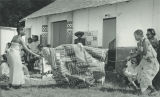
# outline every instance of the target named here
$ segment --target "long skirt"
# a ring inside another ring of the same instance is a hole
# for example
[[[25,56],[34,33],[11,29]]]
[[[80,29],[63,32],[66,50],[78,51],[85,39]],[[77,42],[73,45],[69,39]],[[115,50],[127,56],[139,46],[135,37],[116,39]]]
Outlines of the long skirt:
[[[142,59],[138,67],[138,71],[137,69],[138,73],[137,77],[139,84],[140,82],[140,86],[142,90],[145,90],[149,87],[147,86],[152,86],[152,82],[154,78],[157,74],[159,70],[159,64],[157,60],[158,59],[152,58],[151,57],[151,61],[145,60],[147,59],[142,58]]]
[[[21,59],[20,53],[20,49],[17,47],[12,47],[11,45],[10,51],[9,49],[7,56],[7,60],[9,65],[10,71],[10,75],[9,73],[10,77],[9,75],[10,79],[9,77],[9,83],[13,85],[21,85],[25,83],[24,74],[23,69],[23,65]]]

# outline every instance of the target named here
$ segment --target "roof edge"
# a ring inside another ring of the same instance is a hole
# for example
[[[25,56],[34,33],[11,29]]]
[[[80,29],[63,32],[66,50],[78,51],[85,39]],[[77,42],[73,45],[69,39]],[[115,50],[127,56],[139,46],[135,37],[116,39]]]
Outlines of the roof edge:
[[[36,17],[40,17],[42,16],[29,17],[31,15],[35,13],[48,6],[56,1],[56,0],[53,2],[48,5],[47,5],[44,7],[38,10],[27,16],[19,21],[20,22],[26,21],[27,19],[38,18]],[[93,8],[106,5],[112,5],[118,3],[129,2],[133,0],[124,0],[122,1],[118,1],[110,2],[107,4],[97,6],[87,7],[85,8]],[[80,8],[78,9],[74,9],[70,11],[60,12],[55,13],[51,14],[43,15],[41,16],[53,15],[63,13],[74,11],[82,9],[86,9],[84,8]]]

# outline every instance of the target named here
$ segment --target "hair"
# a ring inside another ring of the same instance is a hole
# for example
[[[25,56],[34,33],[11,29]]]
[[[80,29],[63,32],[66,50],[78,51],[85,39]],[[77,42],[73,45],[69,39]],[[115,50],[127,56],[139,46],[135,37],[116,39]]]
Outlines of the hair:
[[[32,40],[31,36],[30,38],[29,36],[28,40]]]
[[[42,43],[41,45],[40,43],[38,46],[39,49],[43,47]]]
[[[34,35],[34,39],[35,37],[38,42],[39,38],[38,35]]]
[[[8,44],[7,42],[8,47],[12,46],[11,45],[10,41]]]
[[[50,48],[52,46],[49,44],[45,45]]]
[[[134,34],[139,35],[143,37],[143,31],[140,29],[139,29],[135,31]]]
[[[151,33],[154,37],[156,34],[154,29],[153,28],[149,28],[148,30],[147,28],[147,32],[151,32]]]
[[[7,61],[7,58],[5,54],[2,55],[3,60]]]
[[[25,27],[19,24],[18,26],[17,24],[17,30],[18,36],[20,34],[20,30]]]

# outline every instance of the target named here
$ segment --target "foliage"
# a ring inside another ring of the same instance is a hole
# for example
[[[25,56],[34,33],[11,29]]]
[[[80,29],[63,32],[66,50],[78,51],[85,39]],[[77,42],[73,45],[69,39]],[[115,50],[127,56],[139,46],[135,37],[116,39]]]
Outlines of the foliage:
[[[16,27],[19,20],[36,11],[40,9],[45,6],[54,1],[55,0],[0,0],[0,26]]]

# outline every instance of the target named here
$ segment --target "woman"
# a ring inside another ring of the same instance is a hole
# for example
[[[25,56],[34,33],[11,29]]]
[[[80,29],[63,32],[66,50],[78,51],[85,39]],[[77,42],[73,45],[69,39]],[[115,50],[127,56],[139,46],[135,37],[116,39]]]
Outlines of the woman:
[[[158,41],[155,37],[156,34],[154,29],[150,28],[151,29],[147,29],[147,34],[146,34],[148,39],[155,50],[157,53],[158,45]]]
[[[26,43],[22,40],[22,36],[26,35],[25,34],[23,28],[24,27],[17,27],[17,29],[18,35],[14,36],[11,42],[11,46],[7,53],[7,60],[10,67],[10,73],[9,86],[15,88],[20,88],[22,84],[26,83],[25,82],[24,78],[23,65],[21,59],[21,54],[20,56],[21,48],[22,47],[28,52],[36,56],[36,57],[40,57],[40,56],[34,53],[30,50],[29,50],[25,44]]]
[[[141,30],[136,30],[134,33],[134,35],[137,42],[138,40],[138,52],[131,56],[130,58],[131,58],[135,57],[139,55],[141,56],[141,60],[137,68],[137,79],[140,85],[141,93],[144,94],[153,95],[157,93],[152,84],[152,81],[158,72],[159,70],[159,64],[156,57],[157,57],[157,53],[156,52],[150,43],[149,40],[143,37],[143,31]],[[150,89],[150,92],[149,93],[145,90]]]

